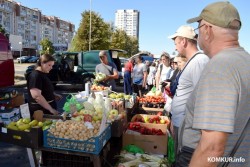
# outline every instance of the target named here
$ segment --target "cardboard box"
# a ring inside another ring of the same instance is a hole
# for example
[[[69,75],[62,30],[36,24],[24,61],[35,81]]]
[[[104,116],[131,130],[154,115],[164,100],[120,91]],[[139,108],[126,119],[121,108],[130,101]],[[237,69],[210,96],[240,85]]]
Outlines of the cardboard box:
[[[17,121],[21,118],[20,114],[18,114],[9,118],[2,118],[1,116],[1,121],[6,125],[8,125],[10,122]]]
[[[144,107],[143,106],[138,109],[141,110],[147,113],[148,114],[155,115],[159,112],[163,112],[162,113],[164,112],[164,108],[158,108]]]
[[[141,127],[142,126],[149,128],[153,128],[160,129],[167,135],[157,136],[159,135],[143,135],[133,134],[129,134],[125,132],[123,135],[123,147],[130,144],[133,144],[143,149],[145,152],[155,154],[159,154],[166,155],[167,153],[167,147],[168,137],[166,131],[167,133],[167,128],[168,128],[166,124],[155,124],[141,123]]]
[[[157,116],[158,115],[154,115],[142,114],[137,114],[133,116],[131,120],[131,122],[137,122],[139,120],[146,120],[143,118],[147,117],[149,119]],[[166,116],[158,116],[162,119],[165,120],[166,123],[165,123],[169,128],[170,124],[170,119]]]
[[[23,95],[23,93],[19,93],[18,95],[10,100],[10,103],[5,107],[8,108],[13,108],[18,107],[23,104],[25,103],[24,93]]]
[[[114,109],[118,110],[119,113],[121,113],[125,111],[124,104],[124,100],[118,100],[120,101],[112,99],[111,98],[112,109]]]
[[[0,111],[0,117],[3,119],[9,119],[19,114],[20,116],[20,109],[18,108],[14,108],[12,109],[7,109],[3,111]]]
[[[37,149],[41,147],[43,143],[43,133],[42,128],[31,128],[30,132],[21,131],[13,130],[5,128],[3,124],[0,124],[0,141],[8,143],[29,148],[33,148]]]
[[[124,116],[126,117],[120,120],[114,120],[116,121],[112,122],[111,127],[111,136],[114,137],[121,137],[122,133],[123,134],[127,127],[127,116]]]

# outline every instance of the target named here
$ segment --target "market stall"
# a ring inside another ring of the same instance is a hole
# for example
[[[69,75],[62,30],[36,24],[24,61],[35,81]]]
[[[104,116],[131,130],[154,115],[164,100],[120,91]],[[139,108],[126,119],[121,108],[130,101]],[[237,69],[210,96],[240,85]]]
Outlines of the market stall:
[[[128,95],[112,91],[108,87],[96,86],[90,86],[89,91],[84,91],[68,96],[63,108],[64,113],[59,116],[43,115],[42,120],[31,120],[22,116],[15,120],[11,120],[0,125],[1,129],[0,136],[0,141],[26,147],[29,157],[31,166],[39,166],[35,153],[35,149],[41,152],[41,163],[45,166],[89,166],[100,167],[107,163],[107,157],[110,152],[111,138],[116,138],[121,140],[123,150],[119,156],[126,156],[130,154],[135,157],[134,164],[142,164],[141,158],[138,154],[129,152],[129,148],[132,144],[142,150],[143,157],[152,158],[155,156],[150,154],[159,154],[155,157],[156,163],[151,160],[146,161],[154,163],[156,166],[162,164],[167,164],[166,156],[168,152],[168,131],[170,122],[167,116],[162,116],[163,109],[161,105],[163,102],[161,98],[156,96],[154,97],[146,96],[143,100],[137,97],[136,94]],[[127,164],[124,158],[119,160],[121,167]],[[143,110],[146,114],[137,114]],[[130,157],[127,161],[131,161]]]
[[[109,150],[109,141],[111,137],[121,137],[127,126],[127,118],[125,110],[125,102],[124,95],[113,92],[119,96],[119,98],[113,97],[111,93],[107,94],[108,88],[104,88],[103,90],[91,90],[91,96],[84,92],[80,92],[76,94],[69,96],[66,101],[63,108],[65,112],[60,116],[52,116],[44,115],[43,121],[37,120],[32,120],[22,117],[19,110],[15,110],[17,113],[12,112],[8,115],[19,115],[18,119],[12,119],[1,124],[0,140],[9,143],[25,147],[27,148],[29,156],[32,166],[38,166],[38,163],[35,158],[34,149],[42,151],[42,156],[43,164],[48,166],[55,163],[60,163],[65,160],[64,156],[68,158],[68,161],[72,161],[70,166],[79,161],[79,164],[86,163],[92,164],[97,167],[101,166]],[[78,156],[78,160],[72,160]],[[1,117],[7,115],[2,113]],[[57,158],[50,158],[53,156]],[[81,160],[86,160],[86,162]],[[61,160],[57,159],[62,158]]]

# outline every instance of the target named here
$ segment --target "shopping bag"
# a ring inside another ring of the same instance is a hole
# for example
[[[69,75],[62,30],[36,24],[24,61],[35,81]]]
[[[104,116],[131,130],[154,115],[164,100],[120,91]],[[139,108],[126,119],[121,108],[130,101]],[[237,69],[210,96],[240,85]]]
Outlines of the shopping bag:
[[[72,106],[75,106],[76,110],[78,111],[82,109],[84,107],[75,99],[77,98],[73,95],[69,95],[66,97],[66,101],[63,107],[63,110],[68,113],[72,112],[71,111]]]
[[[154,85],[150,91],[154,93],[156,92],[156,87]]]
[[[169,131],[167,131],[168,135],[168,160],[170,164],[171,162],[171,164],[175,162],[175,145],[174,140],[172,136]]]

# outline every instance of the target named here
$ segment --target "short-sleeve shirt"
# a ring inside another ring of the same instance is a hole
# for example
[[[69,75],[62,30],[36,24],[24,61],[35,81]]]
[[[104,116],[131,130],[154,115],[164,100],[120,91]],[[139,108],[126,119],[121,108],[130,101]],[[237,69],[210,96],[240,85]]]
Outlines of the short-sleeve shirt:
[[[161,64],[160,66],[159,64],[157,71],[162,72],[160,74],[160,78],[159,82],[165,81],[165,80],[169,79],[170,74],[170,70],[172,70],[170,66],[168,67],[163,64]],[[163,68],[162,69],[162,70],[159,69]],[[169,73],[169,77],[168,75]]]
[[[136,84],[138,85],[142,85],[143,82],[144,72],[147,72],[147,68],[145,64],[141,63],[140,64],[136,64],[134,67],[133,72],[133,76],[132,74],[133,78],[133,83],[134,83],[140,80],[142,82]]]
[[[229,156],[232,150],[240,136],[249,118],[250,106],[250,55],[242,48],[230,48],[222,51],[212,58],[204,70],[198,83],[193,93],[188,100],[186,110],[186,116],[181,128],[184,129],[183,137],[180,129],[180,138],[182,141],[182,146],[187,146],[192,148],[196,148],[200,140],[201,134],[201,130],[207,130],[224,132],[229,133],[228,139],[226,145],[224,156]],[[234,156],[238,158],[240,157],[245,158],[245,163],[232,163],[228,166],[250,166],[249,148],[250,144],[250,126],[246,127],[246,134],[238,148]]]
[[[50,101],[55,100],[54,92],[54,88],[53,85],[50,80],[47,76],[47,73],[43,73],[43,72],[36,70],[34,70],[29,74],[27,83],[27,87],[29,90],[33,88],[37,88],[37,89],[41,90],[41,95],[47,100],[45,101]],[[29,102],[31,102],[36,103],[36,102],[32,97],[30,91],[28,91],[28,96]]]
[[[96,72],[100,72],[107,75],[113,75],[116,70],[117,72],[117,68],[115,64],[111,62],[109,62],[108,65],[106,65],[102,63],[97,65],[95,70]],[[114,79],[110,79],[110,80],[104,82],[108,85],[111,86],[112,86],[112,90],[114,90],[116,88],[116,84]]]
[[[132,63],[128,61],[129,62],[125,63],[124,67],[126,72],[132,72],[133,68],[133,64]]]
[[[174,126],[179,127],[184,118],[185,114],[185,109],[187,100],[194,89],[206,64],[208,63],[209,59],[206,55],[202,53],[198,53],[196,56],[189,60],[189,64],[187,61],[187,65],[181,74],[180,78],[179,79],[178,84],[175,95],[174,95],[171,107],[171,111],[173,124]]]

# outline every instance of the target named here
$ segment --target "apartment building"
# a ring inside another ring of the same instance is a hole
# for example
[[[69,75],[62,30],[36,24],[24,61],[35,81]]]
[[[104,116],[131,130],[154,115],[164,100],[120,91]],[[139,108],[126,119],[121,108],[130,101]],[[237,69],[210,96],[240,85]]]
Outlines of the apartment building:
[[[130,9],[126,10],[117,10],[115,14],[115,29],[125,30],[123,31],[125,31],[127,35],[135,37],[138,39],[139,39],[139,20],[140,12],[137,10]]]
[[[39,9],[32,9],[28,7],[24,6],[17,2],[12,0],[0,0],[0,23],[5,29],[8,34],[15,36],[21,36],[21,41],[14,40],[10,41],[13,46],[20,46],[23,51],[22,55],[32,55],[36,54],[39,49],[39,44],[42,39],[47,38],[55,45],[57,50],[65,50],[70,43],[73,37],[75,30],[75,25],[67,21],[65,21],[55,16],[49,16],[43,15]],[[13,47],[12,50],[14,51],[18,51],[21,49]],[[10,39],[15,39],[14,37]]]

